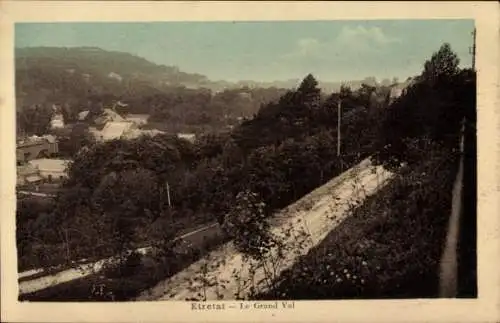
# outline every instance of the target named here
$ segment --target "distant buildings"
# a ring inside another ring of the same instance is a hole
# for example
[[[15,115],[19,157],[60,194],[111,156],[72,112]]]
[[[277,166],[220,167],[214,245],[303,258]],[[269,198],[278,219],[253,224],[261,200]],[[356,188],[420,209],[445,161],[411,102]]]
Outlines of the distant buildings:
[[[106,141],[122,138],[120,137],[124,136],[128,132],[136,128],[135,124],[131,122],[123,121],[108,121],[105,125],[101,132],[100,131],[101,140]]]
[[[51,135],[46,135],[41,137],[35,136],[29,137],[17,143],[16,153],[16,157],[18,165],[21,165],[31,160],[38,158],[46,158],[54,155],[59,152],[58,148],[58,144],[56,138]]]
[[[60,181],[67,178],[67,169],[70,161],[62,159],[54,159],[45,158],[39,159],[32,160],[27,164],[38,171],[38,175],[44,180],[48,182]]]
[[[18,186],[22,185],[26,185],[40,183],[43,179],[40,175],[38,169],[29,164],[24,164],[26,165],[18,166],[17,169],[17,184]]]
[[[390,93],[391,98],[397,98],[404,94],[404,91],[409,87],[413,85],[416,81],[416,79],[414,78],[409,77],[405,82],[392,85],[391,90],[391,95]]]
[[[145,114],[128,114],[125,118],[112,109],[104,109],[102,114],[94,120],[95,126],[89,128],[90,133],[92,133],[97,141],[103,142],[118,139],[132,139],[137,138],[143,135],[149,136],[153,136],[164,133],[163,131],[155,130],[146,130],[140,129],[141,126],[147,124],[149,115]],[[124,103],[118,102],[116,106],[124,107],[128,106]]]
[[[84,110],[86,111],[82,111],[78,113],[78,121],[85,121],[88,116],[90,111],[88,110]]]
[[[85,74],[82,74],[82,77],[85,82],[89,82],[91,78],[91,75],[87,73],[83,73]]]
[[[41,159],[37,159],[31,160],[26,164],[17,167],[17,185],[22,186],[39,185],[45,183],[52,183],[56,184],[67,178],[68,174],[67,172],[68,168],[69,160],[43,158]]]
[[[108,122],[122,122],[126,120],[120,115],[112,109],[107,108],[105,109],[104,109],[101,115],[94,120],[94,123],[98,126],[103,126]]]
[[[108,78],[111,78],[116,80],[120,82],[123,80],[123,77],[117,73],[113,72],[111,72],[108,74]]]
[[[392,85],[390,92],[390,100],[391,102],[405,93],[406,89],[413,85],[416,81],[416,78],[411,78],[410,76],[405,82]]]
[[[164,133],[164,132],[155,129],[149,130],[145,130],[139,129],[138,123],[126,120],[124,121],[107,121],[101,131],[94,127],[90,127],[89,130],[94,136],[97,141],[103,142],[112,140],[117,139],[132,139],[137,138],[143,135],[149,136],[153,136]]]
[[[52,129],[57,129],[64,128],[65,125],[63,115],[59,113],[56,113],[52,118],[50,124],[50,125]]]
[[[190,142],[194,143],[196,139],[196,135],[193,133],[179,133],[177,134],[178,138],[184,139]]]

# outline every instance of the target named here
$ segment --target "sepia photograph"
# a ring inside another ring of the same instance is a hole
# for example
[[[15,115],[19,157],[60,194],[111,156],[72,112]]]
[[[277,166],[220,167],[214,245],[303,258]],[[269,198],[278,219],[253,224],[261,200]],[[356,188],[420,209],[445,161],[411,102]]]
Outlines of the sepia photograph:
[[[381,298],[476,297],[476,192],[476,120],[475,35],[473,20],[369,21],[203,22],[129,23],[19,23],[15,27],[17,201],[16,230],[20,300],[43,301],[267,300]]]
[[[267,19],[133,19],[90,21],[69,19],[17,21],[12,24],[12,90],[11,136],[12,148],[4,149],[12,166],[10,184],[2,188],[12,205],[10,218],[12,237],[1,242],[13,255],[15,302],[21,305],[123,305],[183,302],[193,316],[229,312],[243,314],[251,311],[271,316],[297,311],[303,301],[478,300],[480,270],[478,203],[485,203],[486,191],[478,186],[478,144],[493,132],[479,126],[478,88],[479,56],[481,29],[474,17],[409,18]],[[2,272],[7,263],[2,249]]]

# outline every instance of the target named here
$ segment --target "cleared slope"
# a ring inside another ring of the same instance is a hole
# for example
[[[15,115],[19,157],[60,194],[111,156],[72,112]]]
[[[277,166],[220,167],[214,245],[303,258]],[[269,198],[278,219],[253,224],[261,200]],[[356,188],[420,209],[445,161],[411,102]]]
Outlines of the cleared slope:
[[[273,279],[277,278],[282,271],[290,267],[300,255],[304,255],[350,214],[349,210],[360,203],[368,196],[375,193],[392,178],[393,174],[380,167],[373,167],[368,158],[360,163],[304,197],[278,214],[273,221],[273,233],[282,237],[287,249],[283,256],[276,262],[277,248],[271,252],[273,261],[272,267],[273,273],[269,274],[270,263],[258,264],[236,251],[232,243],[227,243],[196,263],[159,284],[153,288],[142,293],[136,300],[170,300],[203,299],[207,300],[245,298],[251,293],[252,286],[257,291],[263,291],[271,285]],[[242,282],[253,282],[246,285]]]

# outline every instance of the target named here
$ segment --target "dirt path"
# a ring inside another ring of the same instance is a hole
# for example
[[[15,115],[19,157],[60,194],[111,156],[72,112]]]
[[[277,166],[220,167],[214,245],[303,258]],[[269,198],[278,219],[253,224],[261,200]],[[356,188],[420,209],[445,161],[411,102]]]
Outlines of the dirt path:
[[[446,243],[441,260],[440,269],[440,297],[447,298],[454,298],[457,294],[457,253],[458,237],[460,230],[460,218],[462,210],[463,171],[463,157],[461,157],[458,172],[455,181],[452,193],[452,207],[451,214],[448,226],[448,231],[446,239]],[[464,153],[464,139],[462,136],[460,146],[460,151]]]
[[[312,192],[278,214],[273,222],[272,232],[282,237],[288,249],[278,262],[258,264],[245,258],[241,253],[237,252],[232,244],[228,243],[217,249],[204,258],[149,290],[143,292],[136,300],[184,300],[194,298],[210,300],[223,299],[235,299],[235,294],[245,297],[250,293],[250,286],[242,286],[244,282],[252,281],[257,291],[264,291],[270,283],[269,278],[276,278],[284,270],[292,266],[298,256],[305,254],[314,246],[324,239],[326,235],[350,214],[348,210],[362,202],[366,197],[376,192],[392,178],[393,174],[380,167],[372,167],[368,159],[364,161]],[[303,232],[307,232],[308,236],[304,241],[299,238]],[[277,256],[277,250],[273,250],[271,254]],[[283,234],[288,231],[288,235]]]

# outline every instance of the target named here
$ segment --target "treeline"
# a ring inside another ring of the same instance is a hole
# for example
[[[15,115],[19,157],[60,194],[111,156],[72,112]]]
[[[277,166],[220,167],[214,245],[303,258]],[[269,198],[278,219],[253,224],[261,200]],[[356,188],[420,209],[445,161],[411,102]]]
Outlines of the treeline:
[[[177,228],[185,228],[196,223],[221,222],[235,204],[239,192],[250,190],[265,204],[266,216],[294,201],[356,162],[372,153],[378,130],[378,122],[388,95],[368,85],[354,92],[345,86],[341,91],[327,96],[321,92],[314,77],[309,74],[296,90],[288,91],[276,102],[263,105],[255,117],[244,122],[231,133],[208,134],[200,137],[195,144],[167,135],[144,137],[134,140],[117,140],[100,144],[91,144],[75,155],[64,189],[55,202],[54,212],[37,221],[20,206],[19,210],[18,243],[24,251],[20,265],[27,267],[36,265],[29,249],[35,238],[45,243],[47,252],[64,256],[64,261],[119,253],[129,248],[148,241],[170,237]],[[342,158],[336,157],[338,104],[342,100]],[[24,226],[22,221],[31,222],[31,226]]]

